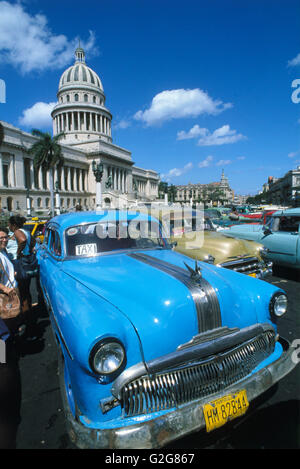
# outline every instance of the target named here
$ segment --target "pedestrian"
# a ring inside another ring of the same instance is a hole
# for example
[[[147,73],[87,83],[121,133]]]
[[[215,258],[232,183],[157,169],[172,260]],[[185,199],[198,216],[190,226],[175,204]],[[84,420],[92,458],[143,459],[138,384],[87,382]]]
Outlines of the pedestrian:
[[[18,425],[20,421],[20,411],[21,393],[20,374],[18,364],[18,359],[13,339],[15,330],[18,324],[18,318],[8,319],[4,320],[0,318],[0,449],[13,449],[16,445],[16,434]],[[8,241],[8,231],[5,227],[0,227],[0,260],[2,267],[0,274],[0,291],[8,295],[12,292],[17,285],[14,267],[7,254],[6,248]]]
[[[18,245],[16,256],[13,262],[16,270],[16,279],[18,283],[22,308],[22,312],[28,321],[31,308],[32,308],[32,299],[30,291],[31,276],[25,274],[23,264],[26,260],[31,258],[35,244],[35,240],[28,231],[22,228],[26,220],[26,219],[18,215],[9,217],[9,229],[13,232]]]
[[[17,429],[20,422],[21,385],[20,373],[18,363],[18,358],[12,336],[4,321],[0,317],[0,449],[14,449],[16,446],[16,439]],[[4,232],[0,231],[0,238]]]
[[[1,265],[0,274],[0,291],[8,295],[17,287],[17,283],[15,274],[15,270],[13,262],[11,261],[9,253],[7,251],[7,247],[9,239],[9,234],[7,228],[0,226],[0,261]],[[6,324],[9,328],[11,333],[16,333],[19,327],[22,322],[22,314],[21,314],[15,318],[5,320]]]

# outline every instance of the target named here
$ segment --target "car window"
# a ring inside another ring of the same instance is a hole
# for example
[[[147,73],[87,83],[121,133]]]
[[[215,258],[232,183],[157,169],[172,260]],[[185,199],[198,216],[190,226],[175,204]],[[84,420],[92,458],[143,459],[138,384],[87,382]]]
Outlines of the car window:
[[[55,230],[51,230],[50,241],[49,246],[49,250],[56,256],[61,256],[61,244],[59,235],[57,231]]]
[[[213,218],[220,218],[218,219],[222,218],[222,216],[220,212],[216,210],[205,210],[205,212],[204,212],[206,216]]]
[[[65,233],[66,245],[66,251],[67,257],[79,256],[80,257],[87,257],[106,252],[127,249],[139,249],[163,247],[167,245],[161,234],[161,229],[158,223],[153,221],[137,221],[139,220],[125,221],[107,221],[83,225],[79,225],[68,228]]]
[[[170,236],[176,235],[182,233],[187,233],[195,231],[215,231],[214,225],[209,217],[205,216],[204,221],[202,216],[196,217],[193,216],[192,218],[188,217],[184,217],[180,219],[170,220]]]
[[[45,230],[44,238],[43,243],[44,246],[47,246],[48,244],[49,239],[50,235],[50,229],[48,226]]]
[[[300,217],[292,216],[284,216],[280,218],[278,230],[278,231],[289,232],[298,232],[299,229]]]

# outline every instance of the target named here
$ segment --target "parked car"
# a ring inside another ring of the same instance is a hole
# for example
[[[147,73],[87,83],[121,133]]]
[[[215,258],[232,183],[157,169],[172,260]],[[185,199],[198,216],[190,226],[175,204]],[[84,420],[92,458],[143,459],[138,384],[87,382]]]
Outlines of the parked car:
[[[292,349],[284,339],[278,336],[276,321],[287,310],[287,298],[283,290],[268,283],[202,262],[197,263],[188,257],[173,251],[163,235],[161,225],[147,215],[109,210],[100,214],[96,212],[81,212],[61,215],[50,220],[47,226],[44,241],[38,250],[41,286],[48,309],[59,352],[60,380],[68,430],[72,441],[80,448],[158,448],[184,435],[205,427],[209,431],[246,412],[250,402],[292,370],[295,365],[291,359]]]
[[[238,224],[251,222],[252,220],[251,218],[247,218],[234,211],[222,213],[219,209],[213,208],[209,208],[211,209],[205,209],[204,212],[205,216],[211,218],[212,221],[216,226],[221,228],[228,227]]]
[[[251,224],[259,224],[266,225],[269,221],[270,220],[273,213],[275,213],[276,210],[264,210],[259,218],[257,218],[253,221],[251,221]]]
[[[23,226],[23,229],[30,232],[33,237],[34,237],[41,242],[43,241],[44,236],[45,226],[47,222],[47,220],[41,220],[36,217],[33,217],[30,221],[26,221]]]
[[[224,235],[245,240],[252,240],[261,243],[266,247],[265,256],[272,262],[274,266],[285,266],[300,269],[300,235],[299,231],[300,217],[300,208],[294,208],[290,209],[277,211],[272,214],[266,225],[258,224],[247,224],[239,226],[235,226],[221,232],[224,234]]]
[[[213,264],[258,278],[263,278],[272,271],[272,263],[267,261],[264,254],[265,250],[263,245],[252,241],[241,240],[227,237],[223,234],[215,229],[211,219],[205,216],[207,211],[204,211],[204,219],[202,211],[175,209],[167,211],[167,214],[161,216],[162,222],[170,221],[170,242],[175,244],[174,250],[193,258]]]

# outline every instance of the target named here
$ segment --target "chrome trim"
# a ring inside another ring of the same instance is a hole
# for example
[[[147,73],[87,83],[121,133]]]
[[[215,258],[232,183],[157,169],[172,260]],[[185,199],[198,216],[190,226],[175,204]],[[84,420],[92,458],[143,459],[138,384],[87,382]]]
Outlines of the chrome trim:
[[[224,352],[219,353],[213,356],[172,369],[142,376],[130,382],[122,388],[120,401],[125,416],[130,417],[170,409],[200,398],[219,392],[249,375],[260,363],[273,353],[275,346],[275,331],[268,330],[255,337]]]
[[[215,291],[208,281],[201,277],[192,277],[187,269],[178,266],[143,253],[134,253],[126,254],[132,258],[158,269],[172,276],[184,284],[189,290],[194,301],[197,313],[198,325],[198,331],[202,332],[222,326],[222,322],[220,308],[218,299]]]
[[[258,279],[259,278],[263,277],[270,272],[270,267],[264,260],[260,260],[255,257],[247,257],[243,256],[243,257],[236,258],[218,265],[221,267],[229,269],[240,273],[251,274],[257,274]]]
[[[86,420],[83,415],[78,421],[71,413],[64,392],[63,396],[63,405],[67,416],[66,423],[67,431],[73,443],[79,448],[94,449],[155,449],[160,448],[175,440],[206,427],[202,408],[204,404],[229,394],[234,394],[242,389],[246,390],[249,403],[266,391],[295,368],[296,362],[292,360],[293,348],[283,339],[279,339],[285,349],[279,359],[267,365],[255,373],[253,373],[222,391],[202,398],[196,399],[173,410],[168,411],[162,414],[154,414],[152,418],[134,417],[125,426],[122,418],[115,420],[114,426],[100,427]]]
[[[140,362],[124,371],[114,382],[111,389],[112,395],[120,400],[122,389],[130,382],[138,379],[146,374],[151,375],[165,371],[169,369],[179,368],[188,364],[216,356],[217,354],[233,348],[242,344],[249,340],[254,339],[259,335],[266,333],[270,331],[275,334],[273,327],[268,323],[264,324],[257,324],[241,329],[236,328],[230,329],[226,327],[218,328],[211,331],[205,332],[193,337],[189,342],[179,345],[175,351],[171,353],[151,360],[145,363]]]

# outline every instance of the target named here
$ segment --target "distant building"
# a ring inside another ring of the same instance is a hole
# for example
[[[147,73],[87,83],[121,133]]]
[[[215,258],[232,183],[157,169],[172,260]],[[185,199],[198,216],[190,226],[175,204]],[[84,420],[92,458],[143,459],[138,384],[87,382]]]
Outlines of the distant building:
[[[213,182],[208,184],[204,184],[196,183],[198,184],[177,185],[176,188],[177,192],[175,201],[177,202],[189,203],[191,199],[195,203],[199,202],[203,202],[211,204],[215,202],[228,203],[233,203],[234,194],[233,190],[229,186],[228,178],[224,174],[224,169],[222,171],[220,182]]]
[[[79,46],[75,53],[75,63],[62,73],[59,83],[57,97],[58,101],[52,112],[53,126],[53,135],[64,132],[66,137],[60,140],[64,158],[64,166],[59,170],[55,170],[54,180],[58,185],[62,210],[74,210],[77,204],[86,209],[95,209],[96,183],[92,168],[92,160],[103,163],[102,192],[102,201],[104,207],[125,207],[137,201],[154,201],[158,195],[159,174],[155,171],[134,166],[131,152],[114,144],[112,138],[111,124],[112,116],[105,104],[105,96],[101,80],[97,74],[86,65],[84,51]],[[31,206],[35,212],[48,213],[50,207],[49,174],[42,168],[33,168],[33,158],[26,152],[38,138],[3,121],[0,121],[0,209],[26,212],[26,196],[29,192]]]
[[[271,203],[275,205],[292,206],[300,206],[300,165],[296,168],[289,171],[282,177],[277,179],[272,177],[268,177],[268,185],[269,189],[266,195],[268,203]]]

